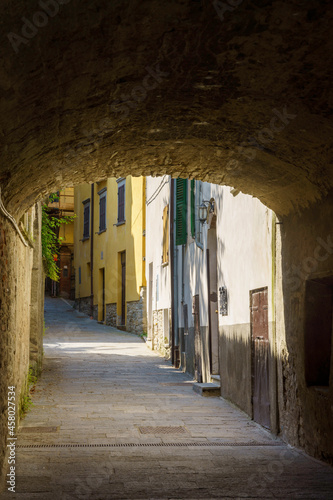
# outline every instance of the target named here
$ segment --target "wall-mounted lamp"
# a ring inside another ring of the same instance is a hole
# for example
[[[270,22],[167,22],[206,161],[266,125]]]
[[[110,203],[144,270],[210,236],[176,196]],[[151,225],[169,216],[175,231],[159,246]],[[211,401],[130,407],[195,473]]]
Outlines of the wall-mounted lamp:
[[[203,200],[201,204],[199,206],[199,220],[201,224],[205,224],[203,223],[207,222],[208,212],[209,210],[209,213],[214,213],[214,201],[209,201]]]

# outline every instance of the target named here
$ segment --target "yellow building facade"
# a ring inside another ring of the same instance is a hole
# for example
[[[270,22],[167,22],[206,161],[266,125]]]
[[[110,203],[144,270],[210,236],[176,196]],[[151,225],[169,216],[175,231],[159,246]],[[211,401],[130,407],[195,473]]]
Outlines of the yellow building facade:
[[[76,276],[75,302],[78,309],[106,324],[139,334],[145,331],[145,292],[146,288],[145,269],[145,178],[129,176],[125,178],[110,178],[104,181],[92,184],[81,184],[75,188],[74,209],[77,216],[74,222],[74,257]]]

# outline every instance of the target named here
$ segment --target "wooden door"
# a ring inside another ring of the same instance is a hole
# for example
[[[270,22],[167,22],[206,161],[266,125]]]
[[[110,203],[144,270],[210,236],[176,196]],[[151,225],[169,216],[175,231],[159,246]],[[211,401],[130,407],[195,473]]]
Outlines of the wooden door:
[[[260,424],[270,429],[270,409],[269,386],[269,348],[268,325],[268,291],[265,287],[264,289],[251,291],[251,323],[252,345],[252,391],[253,419]]]

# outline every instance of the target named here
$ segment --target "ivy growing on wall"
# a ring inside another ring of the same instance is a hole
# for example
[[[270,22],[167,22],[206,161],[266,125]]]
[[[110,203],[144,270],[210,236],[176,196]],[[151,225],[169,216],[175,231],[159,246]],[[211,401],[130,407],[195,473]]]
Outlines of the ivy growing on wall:
[[[42,245],[42,252],[44,267],[47,277],[48,277],[55,281],[59,281],[60,271],[57,264],[60,247],[62,240],[63,239],[58,237],[59,227],[63,224],[71,224],[74,220],[75,216],[68,216],[58,217],[49,214],[48,205],[45,203],[42,207],[42,229],[41,233]],[[56,202],[58,198],[57,194],[52,194],[49,199]]]

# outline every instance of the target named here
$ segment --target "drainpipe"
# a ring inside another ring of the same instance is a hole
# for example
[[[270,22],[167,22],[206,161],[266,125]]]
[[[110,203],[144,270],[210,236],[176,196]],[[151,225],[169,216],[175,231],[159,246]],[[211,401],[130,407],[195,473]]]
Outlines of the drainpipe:
[[[91,188],[91,205],[90,203],[91,209],[91,229],[90,242],[91,246],[90,251],[90,257],[91,279],[91,317],[93,320],[93,313],[94,291],[94,183],[92,183]]]

